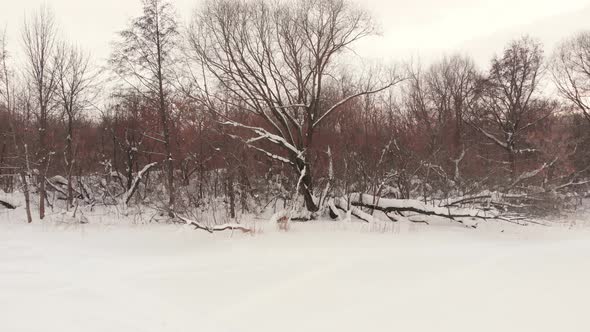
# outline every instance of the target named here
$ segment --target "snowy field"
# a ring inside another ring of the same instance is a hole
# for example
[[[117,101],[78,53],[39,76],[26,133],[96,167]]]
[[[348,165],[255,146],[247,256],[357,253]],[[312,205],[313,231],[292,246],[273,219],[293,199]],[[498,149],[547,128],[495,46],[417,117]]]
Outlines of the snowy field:
[[[278,232],[273,225],[261,223],[255,236],[226,232],[212,235],[179,225],[118,223],[63,224],[54,221],[27,225],[6,210],[0,210],[0,331],[101,331],[257,331],[590,331],[590,233],[582,216],[572,228],[569,223],[551,227],[531,226],[527,227],[490,223],[471,229],[448,223],[377,228],[358,223],[318,222],[311,224],[294,224],[289,232]]]

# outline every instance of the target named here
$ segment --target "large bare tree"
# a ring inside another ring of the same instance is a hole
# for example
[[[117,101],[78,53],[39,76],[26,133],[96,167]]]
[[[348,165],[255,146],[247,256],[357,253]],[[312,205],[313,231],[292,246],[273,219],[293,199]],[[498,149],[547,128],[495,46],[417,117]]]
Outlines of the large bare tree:
[[[590,32],[586,31],[578,34],[572,38],[566,40],[559,45],[552,59],[551,65],[551,69],[554,81],[561,95],[572,103],[584,116],[587,121],[590,122]]]
[[[51,150],[47,138],[47,127],[50,114],[54,109],[54,99],[58,81],[56,67],[57,30],[53,14],[48,7],[44,6],[29,17],[25,18],[22,30],[22,39],[25,53],[26,75],[29,84],[34,91],[35,96],[35,113],[38,125],[38,162],[39,174],[38,178],[39,196],[39,215],[41,220],[45,217],[46,175]]]
[[[201,90],[206,95],[203,99],[210,110],[220,116],[224,124],[237,127],[244,133],[241,137],[250,146],[271,158],[290,165],[294,170],[301,182],[300,191],[304,198],[307,209],[313,212],[320,208],[313,195],[312,160],[310,150],[316,130],[329,116],[340,109],[346,103],[356,97],[385,90],[398,82],[399,78],[393,75],[382,81],[375,76],[369,77],[353,91],[338,101],[330,103],[324,94],[328,86],[338,86],[338,74],[341,68],[336,61],[356,42],[376,32],[369,13],[344,0],[251,1],[216,0],[206,4],[204,8],[196,13],[189,34],[190,48],[189,53],[200,66],[194,75],[199,78]],[[236,119],[224,111],[229,107],[249,112],[252,116],[243,118],[257,119],[254,123]]]
[[[143,14],[131,21],[128,28],[120,32],[121,39],[115,46],[111,61],[117,74],[134,90],[151,101],[158,111],[162,133],[160,140],[164,146],[167,177],[167,188],[169,196],[168,208],[172,210],[175,201],[174,180],[174,168],[170,128],[170,123],[172,80],[174,76],[172,70],[174,63],[174,51],[178,44],[178,27],[172,4],[163,0],[142,0]]]
[[[539,152],[525,143],[526,133],[537,125],[554,111],[554,105],[540,97],[540,82],[543,71],[543,51],[540,43],[529,37],[523,37],[509,43],[501,56],[493,58],[488,78],[484,83],[481,102],[474,109],[469,122],[491,142],[504,150],[507,155],[512,181],[516,180],[516,164],[517,156],[521,154]]]

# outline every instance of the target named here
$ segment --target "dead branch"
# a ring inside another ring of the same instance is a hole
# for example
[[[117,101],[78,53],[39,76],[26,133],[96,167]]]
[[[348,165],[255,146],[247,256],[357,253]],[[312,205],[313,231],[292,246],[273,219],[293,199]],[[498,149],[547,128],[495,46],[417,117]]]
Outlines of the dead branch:
[[[253,230],[240,224],[236,223],[231,223],[215,225],[209,226],[210,225],[205,225],[197,221],[186,218],[179,215],[175,212],[172,211],[170,212],[174,217],[179,219],[188,225],[194,226],[195,229],[199,229],[204,230],[210,233],[213,233],[217,231],[234,230],[239,230],[245,233],[249,233],[253,232]]]
[[[2,200],[0,200],[0,205],[1,205],[8,209],[16,209],[16,206],[6,201]]]
[[[140,170],[134,178],[131,187],[125,192],[124,197],[124,204],[128,204],[133,195],[136,191],[139,184],[142,179],[143,175],[147,172],[152,168],[157,165],[157,162],[155,162],[144,166],[142,170]]]

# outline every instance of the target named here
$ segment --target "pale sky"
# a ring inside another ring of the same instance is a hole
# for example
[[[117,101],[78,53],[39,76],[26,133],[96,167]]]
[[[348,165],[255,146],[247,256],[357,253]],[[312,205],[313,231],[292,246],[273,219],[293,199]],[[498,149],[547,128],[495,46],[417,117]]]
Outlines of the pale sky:
[[[540,39],[545,45],[545,50],[548,55],[557,41],[578,31],[590,28],[590,0],[399,0],[353,0],[370,11],[381,27],[382,35],[365,40],[355,48],[358,54],[363,57],[384,59],[388,61],[403,61],[419,56],[425,64],[445,54],[456,52],[472,55],[478,64],[485,67],[493,53],[499,53],[507,41],[525,34],[529,34]],[[0,0],[0,26],[8,29],[10,48],[20,47],[19,30],[26,12],[36,9],[45,2],[53,9],[63,36],[89,50],[96,60],[105,59],[110,54],[110,43],[116,36],[116,32],[124,28],[127,21],[140,13],[140,0]],[[193,10],[203,0],[172,0],[180,17],[185,20],[189,19]]]

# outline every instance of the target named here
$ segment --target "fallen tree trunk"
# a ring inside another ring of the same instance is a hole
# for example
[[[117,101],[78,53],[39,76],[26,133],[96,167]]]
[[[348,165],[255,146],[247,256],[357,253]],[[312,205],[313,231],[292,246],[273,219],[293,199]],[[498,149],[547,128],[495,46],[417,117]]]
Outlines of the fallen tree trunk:
[[[487,219],[497,217],[497,214],[479,209],[456,208],[432,206],[417,200],[407,199],[395,199],[381,198],[366,194],[356,193],[350,195],[350,202],[352,206],[364,207],[378,210],[387,214],[394,212],[402,213],[407,212],[412,212],[422,215],[443,217],[448,219],[463,218],[472,218]]]
[[[1,205],[8,209],[16,209],[16,206],[11,203],[8,202],[3,200],[0,200],[0,205]]]
[[[572,206],[582,204],[575,198],[580,197],[580,191],[570,193],[573,195],[557,193],[558,191],[569,186],[586,185],[589,181],[571,182],[557,187],[538,187],[522,188],[520,192],[516,193],[504,193],[496,191],[485,191],[478,194],[434,201],[440,207],[453,209],[463,207],[485,211],[491,211],[499,216],[504,216],[508,214],[517,214],[521,216],[536,217],[543,217],[548,215],[557,214],[564,209],[571,208]],[[530,223],[534,223],[532,219],[528,219]]]
[[[46,178],[46,182],[50,187],[50,188],[59,193],[63,196],[57,198],[63,200],[68,200],[69,194],[65,191],[67,190],[68,182],[67,180],[60,176],[55,176],[50,179]],[[79,199],[83,198],[83,196],[79,191],[72,187],[72,193],[76,195],[75,198]],[[59,187],[64,185],[67,189],[63,189]]]
[[[200,223],[200,222],[183,217],[174,212],[170,212],[174,217],[179,219],[188,225],[194,226],[196,230],[197,229],[205,230],[210,233],[213,233],[218,231],[233,230],[239,230],[245,233],[249,233],[253,232],[253,230],[240,224],[234,223],[223,224],[217,225],[213,225],[211,226]]]
[[[454,199],[444,203],[440,206],[445,207],[456,207],[465,204],[471,204],[477,202],[487,202],[491,200],[493,196],[491,195],[493,194],[483,194],[479,195],[472,195],[455,198]]]
[[[351,214],[360,219],[368,223],[377,222],[375,221],[382,221],[370,214],[363,211],[359,208],[351,204],[353,206],[348,206],[347,201],[342,198],[335,200],[333,206],[346,212],[350,211]],[[384,212],[385,216],[387,216],[390,221],[397,222],[423,223],[428,224],[428,222],[423,220],[412,220],[400,214],[396,215],[391,215],[387,212]],[[330,209],[334,209],[333,208],[330,204]],[[379,210],[378,208],[374,210]],[[338,212],[334,212],[335,214]]]
[[[446,218],[473,228],[477,226],[468,224],[461,218],[466,218],[486,220],[491,219],[513,223],[524,226],[533,223],[546,226],[544,223],[534,221],[523,215],[515,215],[501,214],[498,210],[489,208],[462,208],[453,206],[457,202],[444,206],[440,206],[428,205],[418,200],[406,199],[395,199],[381,198],[366,194],[357,193],[350,195],[349,201],[352,206],[368,208],[383,212],[387,217],[394,221],[401,220],[406,220],[412,222],[421,222],[428,223],[424,220],[415,220],[410,216],[404,215],[404,213],[414,213],[418,216],[432,216]],[[475,199],[486,198],[482,196],[475,197],[471,197]],[[395,212],[399,215],[390,215]]]

